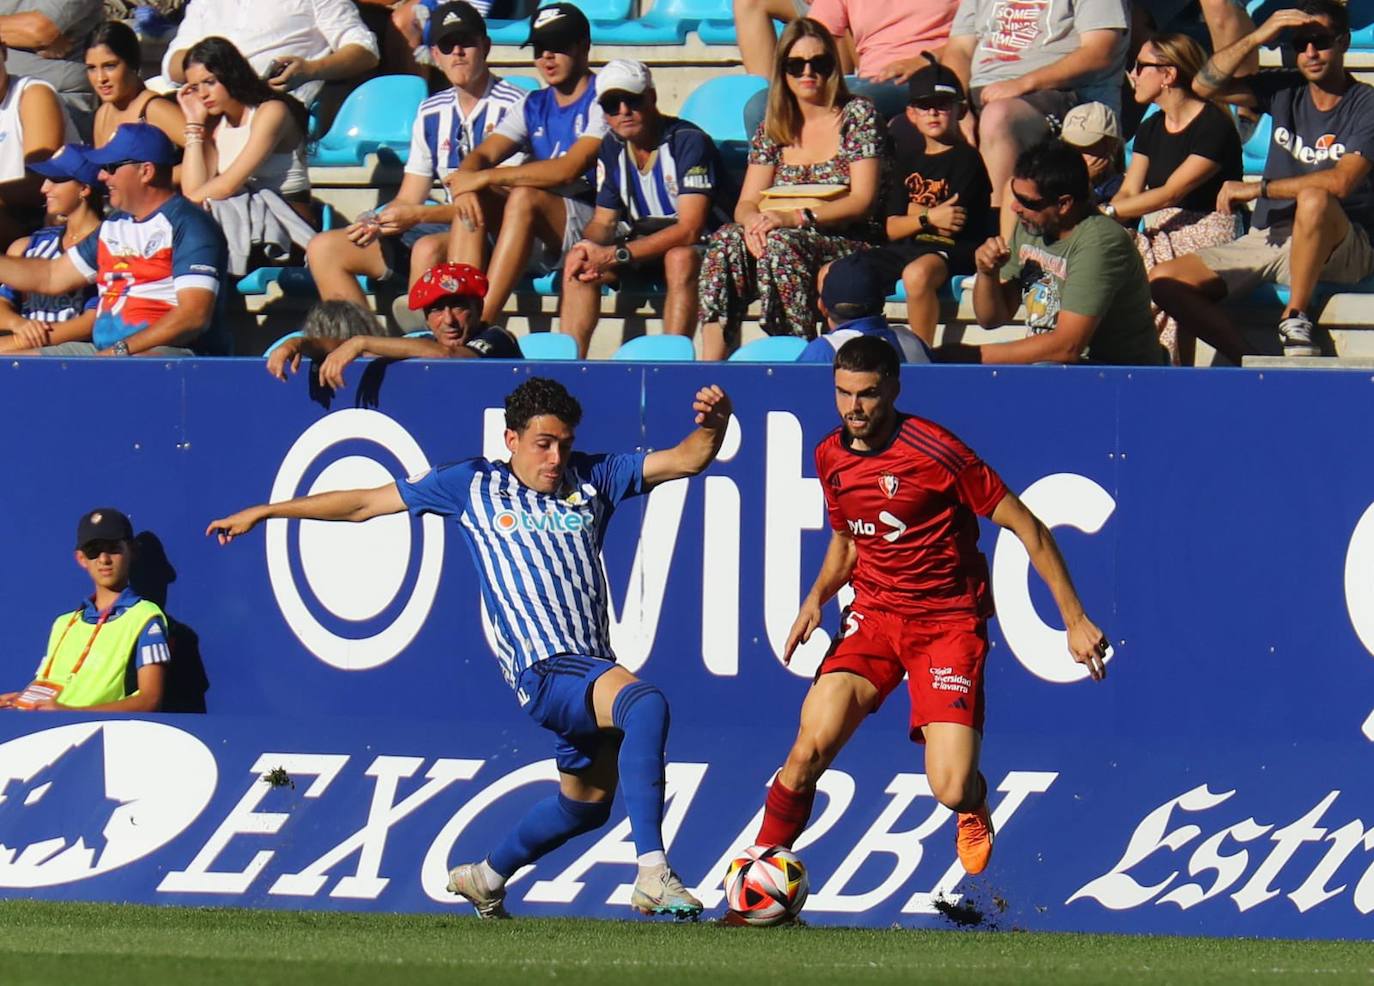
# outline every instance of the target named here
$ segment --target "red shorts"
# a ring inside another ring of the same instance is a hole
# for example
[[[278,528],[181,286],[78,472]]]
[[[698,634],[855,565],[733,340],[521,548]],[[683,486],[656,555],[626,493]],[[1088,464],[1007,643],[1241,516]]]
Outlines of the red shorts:
[[[851,607],[842,613],[842,631],[818,669],[817,675],[841,671],[860,675],[878,689],[878,706],[896,689],[906,674],[911,701],[910,730],[912,741],[923,742],[921,727],[933,722],[950,722],[965,725],[982,732],[984,721],[983,669],[989,646],[986,621],[972,616],[910,620],[877,609],[858,611]]]

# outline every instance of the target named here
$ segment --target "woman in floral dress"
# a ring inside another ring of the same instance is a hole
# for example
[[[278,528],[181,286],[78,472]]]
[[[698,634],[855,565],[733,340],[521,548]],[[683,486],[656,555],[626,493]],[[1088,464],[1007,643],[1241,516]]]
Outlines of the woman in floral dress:
[[[757,298],[761,306],[760,325],[767,334],[814,337],[817,329],[816,278],[822,266],[883,239],[875,213],[880,191],[885,130],[871,101],[849,95],[839,68],[837,47],[826,27],[805,17],[788,25],[776,49],[766,118],[752,139],[747,171],[733,223],[720,228],[710,239],[699,277],[704,359],[723,359],[739,344],[740,326],[750,302]],[[763,191],[775,185],[847,185],[848,191],[808,208],[760,210]]]

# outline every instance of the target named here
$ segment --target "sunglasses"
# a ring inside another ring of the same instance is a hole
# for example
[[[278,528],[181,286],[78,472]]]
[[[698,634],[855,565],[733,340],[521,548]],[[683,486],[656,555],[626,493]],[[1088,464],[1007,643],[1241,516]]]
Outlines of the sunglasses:
[[[621,92],[611,92],[597,101],[606,116],[617,115],[621,110],[622,104],[627,112],[637,112],[641,107],[646,96],[642,93],[637,94]]]
[[[126,551],[123,541],[106,541],[96,540],[81,546],[80,551],[87,560],[94,560],[103,554],[121,555]]]
[[[828,54],[822,54],[810,58],[792,57],[786,58],[784,62],[784,70],[787,75],[797,79],[804,76],[808,65],[815,76],[822,78],[829,77],[834,71],[836,66],[834,58]]]
[[[546,53],[569,56],[573,54],[576,46],[570,43],[565,45],[557,46],[535,44],[533,47],[535,59],[542,59]]]
[[[1013,196],[1020,205],[1028,210],[1037,211],[1044,210],[1057,203],[1057,199],[1050,198],[1036,199],[1024,196],[1012,189]]]
[[[917,100],[910,103],[918,112],[950,114],[958,108],[958,101],[950,99],[938,99],[934,100]]]
[[[126,165],[140,165],[146,162],[135,159],[125,159],[102,166],[107,173],[112,174],[118,169]]]
[[[1175,66],[1163,63],[1146,62],[1138,59],[1135,63],[1134,68],[1134,72],[1138,75],[1142,73],[1147,69],[1154,68],[1166,68]]]
[[[1294,52],[1300,54],[1305,52],[1310,45],[1321,51],[1329,50],[1334,47],[1338,39],[1336,35],[1328,32],[1319,32],[1297,35],[1289,39],[1288,44]]]
[[[462,48],[479,48],[481,43],[477,37],[461,36],[446,38],[436,43],[435,47],[444,55],[450,55],[456,50]]]

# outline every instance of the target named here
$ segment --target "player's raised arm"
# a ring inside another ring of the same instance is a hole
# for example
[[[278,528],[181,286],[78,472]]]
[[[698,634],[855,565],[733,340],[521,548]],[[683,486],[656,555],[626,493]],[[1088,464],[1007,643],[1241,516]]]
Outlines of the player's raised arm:
[[[644,460],[644,484],[646,489],[667,481],[699,474],[714,460],[724,440],[732,413],[732,405],[728,396],[717,384],[700,388],[694,398],[693,407],[697,428],[672,448],[650,453]]]
[[[1069,649],[1075,661],[1085,666],[1094,680],[1103,680],[1106,671],[1104,662],[1109,646],[1107,636],[1086,615],[1061,553],[1049,529],[1012,493],[1008,492],[993,511],[991,518],[995,523],[1014,532],[1025,546],[1032,564],[1050,589],[1067,628]]]
[[[799,644],[808,641],[813,631],[820,625],[822,608],[849,579],[857,559],[857,549],[852,536],[846,532],[832,531],[832,536],[821,568],[811,590],[802,602],[787,639],[782,657],[784,664],[788,664],[795,649]]]
[[[286,518],[362,522],[377,516],[401,512],[407,509],[395,482],[376,488],[328,492],[270,504],[263,504],[247,508],[227,517],[211,521],[206,530],[206,535],[216,535],[221,546],[249,532],[261,521],[274,518]]]

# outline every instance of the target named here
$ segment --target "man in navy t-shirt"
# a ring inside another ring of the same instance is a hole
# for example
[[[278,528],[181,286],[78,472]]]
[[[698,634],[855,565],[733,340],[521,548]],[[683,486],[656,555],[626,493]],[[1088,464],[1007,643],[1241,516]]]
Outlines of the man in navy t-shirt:
[[[543,6],[532,15],[530,35],[525,44],[534,48],[535,63],[548,86],[525,99],[521,112],[510,112],[445,181],[453,200],[454,213],[448,259],[485,269],[491,285],[482,310],[485,321],[497,319],[519,277],[531,265],[542,272],[556,270],[565,251],[580,240],[593,211],[595,163],[607,126],[595,94],[594,75],[589,69],[590,26],[583,12],[568,2]],[[519,151],[529,156],[525,163],[511,167],[497,167]],[[488,234],[495,237],[487,263]]]
[[[581,240],[568,251],[564,263],[559,328],[577,341],[580,356],[584,358],[599,317],[601,286],[638,279],[661,280],[667,288],[663,319],[665,333],[690,337],[696,329],[698,305],[697,285],[703,237],[729,219],[721,204],[723,171],[717,150],[710,137],[695,124],[659,113],[652,76],[643,62],[615,59],[596,75],[597,100],[612,132],[602,143],[598,164],[596,210]]]
[[[1343,65],[1351,34],[1346,6],[1334,0],[1302,0],[1297,9],[1278,11],[1253,32],[1214,55],[1195,78],[1194,91],[1206,98],[1222,98],[1273,115],[1272,137],[1261,183],[1227,181],[1218,195],[1218,209],[1228,212],[1245,202],[1256,202],[1251,231],[1233,243],[1209,248],[1155,267],[1150,276],[1154,301],[1178,322],[1180,329],[1205,340],[1236,363],[1250,350],[1217,302],[1246,295],[1262,282],[1289,284],[1291,293],[1278,328],[1286,356],[1319,356],[1309,308],[1318,279],[1351,284],[1373,275],[1374,185],[1370,178],[1374,153],[1374,87],[1356,82]],[[1233,78],[1250,54],[1281,37],[1296,59],[1296,68]]]

